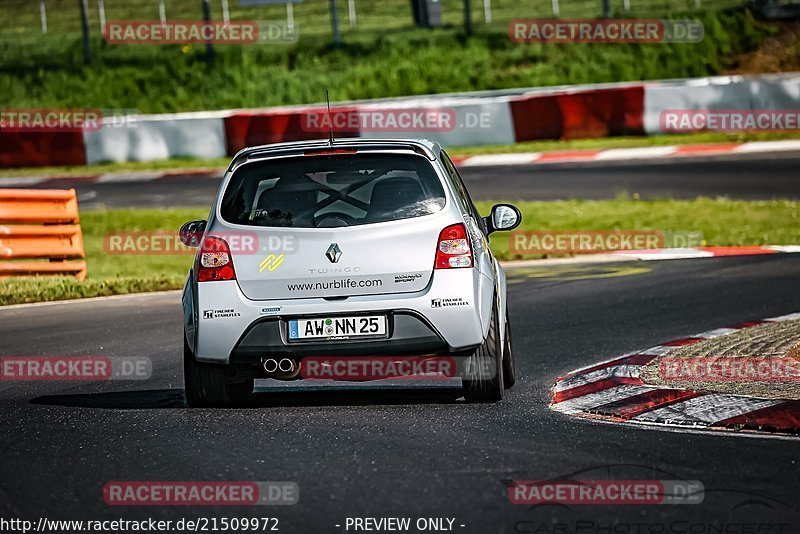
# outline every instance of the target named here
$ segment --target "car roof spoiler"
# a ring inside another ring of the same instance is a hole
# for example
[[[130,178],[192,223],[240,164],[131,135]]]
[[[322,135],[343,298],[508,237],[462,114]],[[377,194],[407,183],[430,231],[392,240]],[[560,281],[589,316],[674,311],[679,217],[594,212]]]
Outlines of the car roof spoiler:
[[[332,141],[326,140],[303,141],[274,144],[246,148],[238,152],[234,157],[227,171],[229,171],[248,161],[285,156],[300,155],[310,150],[323,150],[327,148],[334,150],[351,149],[375,151],[386,150],[410,150],[422,155],[432,161],[438,157],[441,147],[436,143],[428,140],[388,139],[384,140],[357,138],[349,138]]]

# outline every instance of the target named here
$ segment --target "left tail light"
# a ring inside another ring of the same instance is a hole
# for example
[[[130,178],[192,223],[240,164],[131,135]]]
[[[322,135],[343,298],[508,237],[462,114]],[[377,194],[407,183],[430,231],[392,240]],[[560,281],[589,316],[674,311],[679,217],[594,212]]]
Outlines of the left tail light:
[[[223,238],[209,236],[204,239],[199,252],[200,257],[197,278],[198,282],[219,281],[236,280],[236,275],[229,245]]]

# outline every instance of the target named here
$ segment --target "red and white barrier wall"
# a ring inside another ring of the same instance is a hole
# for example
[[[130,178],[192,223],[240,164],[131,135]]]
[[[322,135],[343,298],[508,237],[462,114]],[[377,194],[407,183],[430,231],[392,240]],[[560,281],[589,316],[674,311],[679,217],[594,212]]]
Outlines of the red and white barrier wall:
[[[401,98],[347,103],[333,106],[334,112],[370,113],[414,109],[447,110],[453,118],[453,127],[446,130],[369,131],[361,128],[336,133],[337,137],[427,137],[451,147],[511,144],[520,141],[544,139],[567,139],[633,135],[661,134],[660,116],[665,110],[800,109],[800,73],[749,77],[733,76],[657,82],[639,82],[511,90]],[[111,121],[98,131],[72,132],[0,132],[0,167],[60,165],[80,165],[103,162],[147,161],[180,157],[208,158],[232,155],[246,146],[326,137],[326,133],[310,131],[304,119],[310,113],[325,113],[325,106],[316,105],[157,115],[129,116],[126,121]]]
[[[646,84],[644,92],[644,134],[653,135],[663,132],[660,122],[661,113],[670,110],[800,110],[800,72],[791,74],[755,77],[729,76]]]

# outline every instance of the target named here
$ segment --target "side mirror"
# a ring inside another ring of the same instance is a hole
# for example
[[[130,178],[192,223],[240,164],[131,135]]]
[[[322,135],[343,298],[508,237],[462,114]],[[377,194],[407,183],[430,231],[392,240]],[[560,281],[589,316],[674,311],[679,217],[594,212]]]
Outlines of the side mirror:
[[[202,220],[188,222],[182,225],[179,232],[180,239],[183,244],[188,247],[198,247],[206,227],[208,221]]]
[[[498,204],[493,206],[490,215],[485,218],[488,234],[497,231],[509,231],[514,229],[519,226],[522,221],[522,215],[518,208],[509,204]]]

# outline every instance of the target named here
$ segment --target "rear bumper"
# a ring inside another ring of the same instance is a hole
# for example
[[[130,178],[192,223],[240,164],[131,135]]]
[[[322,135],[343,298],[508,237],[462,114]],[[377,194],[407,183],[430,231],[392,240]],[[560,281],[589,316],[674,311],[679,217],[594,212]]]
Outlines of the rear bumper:
[[[459,354],[471,351],[483,341],[483,330],[481,325],[479,299],[473,277],[478,275],[472,268],[435,273],[428,288],[418,293],[353,297],[343,300],[305,299],[257,301],[249,300],[243,295],[235,281],[197,284],[197,341],[195,353],[197,360],[220,363],[256,363],[266,355],[309,356],[390,356],[432,354]],[[292,318],[314,316],[358,315],[364,313],[388,315],[388,338],[367,340],[349,340],[303,343],[288,343],[287,321]],[[442,305],[441,300],[459,305]]]
[[[450,347],[425,319],[416,312],[407,310],[393,311],[376,311],[387,315],[388,337],[379,339],[292,343],[287,339],[287,320],[280,318],[265,318],[251,325],[237,343],[231,354],[230,363],[249,364],[259,363],[266,354],[272,357],[293,357],[299,359],[308,356],[397,356],[427,354],[450,354]]]

